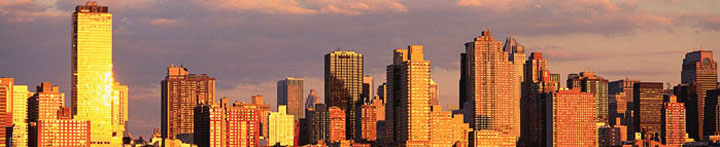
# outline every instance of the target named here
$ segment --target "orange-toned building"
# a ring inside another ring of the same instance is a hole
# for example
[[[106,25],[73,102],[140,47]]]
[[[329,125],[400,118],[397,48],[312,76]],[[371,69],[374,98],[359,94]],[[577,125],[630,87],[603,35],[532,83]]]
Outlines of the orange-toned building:
[[[361,127],[362,131],[361,132],[361,136],[364,141],[376,141],[377,139],[377,122],[383,119],[384,119],[384,111],[385,113],[384,107],[381,100],[376,97],[372,102],[371,104],[367,104],[362,106],[361,111],[361,120],[362,118]]]
[[[597,132],[595,124],[594,109],[594,94],[592,93],[580,92],[580,89],[575,89],[569,90],[565,89],[561,89],[556,92],[552,93],[552,101],[547,102],[547,110],[552,114],[546,114],[547,117],[552,118],[547,120],[549,124],[546,131],[551,131],[546,134],[552,134],[552,136],[548,138],[547,146],[596,146]]]
[[[79,147],[81,146],[90,147],[90,136],[91,130],[90,121],[84,120],[78,120],[66,119],[69,117],[65,117],[62,119],[42,119],[37,122],[37,137],[30,140],[37,140],[37,146],[45,146],[68,147]]]
[[[219,103],[215,103],[198,106],[195,109],[196,114],[195,119],[195,131],[194,135],[196,144],[200,146],[258,146],[260,141],[260,119],[262,110],[256,107],[252,104],[240,103],[236,103],[231,106],[229,103],[227,98],[222,98]]]
[[[205,74],[189,74],[187,69],[182,66],[177,66],[172,64],[167,67],[167,76],[161,82],[161,128],[162,138],[171,139],[177,139],[178,135],[182,135],[185,136],[193,134],[194,128],[194,122],[193,109],[200,104],[209,104],[215,100],[215,78]]]
[[[329,113],[330,121],[330,135],[328,143],[332,143],[339,142],[343,140],[345,140],[346,133],[345,126],[346,125],[345,118],[345,113],[341,108],[334,106],[333,106],[328,109]]]
[[[5,145],[7,140],[7,135],[6,131],[7,128],[12,126],[12,106],[14,83],[14,79],[12,78],[0,78],[0,143],[1,145]]]
[[[668,145],[681,146],[685,143],[686,123],[685,108],[684,103],[677,102],[677,97],[673,95],[669,96],[669,101],[664,103],[664,106],[662,110],[662,131],[661,136],[663,140],[663,144]]]

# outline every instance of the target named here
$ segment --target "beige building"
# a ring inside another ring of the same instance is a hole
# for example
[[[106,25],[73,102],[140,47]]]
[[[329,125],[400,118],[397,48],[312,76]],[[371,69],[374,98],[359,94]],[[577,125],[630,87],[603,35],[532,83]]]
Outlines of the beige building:
[[[467,90],[466,97],[470,103],[467,111],[470,119],[469,121],[471,126],[476,132],[476,137],[490,138],[490,140],[481,140],[484,144],[501,146],[511,144],[514,146],[519,136],[519,104],[520,95],[515,93],[520,91],[517,87],[519,82],[516,73],[517,66],[509,58],[511,54],[502,50],[502,41],[495,41],[493,36],[490,35],[490,31],[486,30],[482,32],[483,33],[472,41],[465,44],[466,48],[466,61],[468,78],[465,82]],[[497,136],[487,136],[489,135],[499,135]]]
[[[128,90],[129,90],[127,85],[123,85],[118,82],[114,82],[113,89],[114,89],[113,93],[112,110],[112,115],[113,133],[120,133],[119,137],[114,137],[112,140],[112,144],[123,144],[122,140],[123,134],[126,130],[126,124],[128,120]]]
[[[287,107],[281,104],[278,108],[278,112],[271,112],[269,116],[269,130],[268,145],[292,146],[294,146],[295,128],[295,120],[293,115],[287,115]]]
[[[467,146],[468,142],[467,134],[473,130],[469,128],[469,124],[463,122],[463,114],[453,114],[448,111],[442,111],[442,107],[438,105],[432,105],[432,111],[430,114],[430,128],[431,126],[430,136],[431,140],[429,145],[435,147],[444,147],[456,145],[461,146]]]
[[[410,45],[408,48],[408,57],[406,61],[402,63],[402,67],[400,69],[400,88],[395,90],[400,90],[400,106],[397,108],[399,120],[398,136],[399,142],[397,143],[407,146],[423,146],[430,143],[430,91],[430,83],[431,79],[430,70],[430,61],[424,59],[424,47],[421,45]]]

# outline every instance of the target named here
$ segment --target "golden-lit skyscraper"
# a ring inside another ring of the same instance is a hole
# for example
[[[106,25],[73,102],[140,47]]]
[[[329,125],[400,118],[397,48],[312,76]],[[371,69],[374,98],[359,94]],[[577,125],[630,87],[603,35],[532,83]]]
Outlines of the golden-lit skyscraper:
[[[288,109],[288,114],[295,116],[295,120],[299,120],[300,118],[304,118],[304,93],[303,87],[304,85],[304,80],[299,78],[288,77],[284,79],[277,82],[277,105],[286,105]]]
[[[364,74],[364,64],[364,55],[351,51],[334,51],[325,55],[324,81],[325,83],[325,104],[329,107],[336,106],[342,109],[346,112],[346,139],[359,139],[361,134],[356,131],[360,131],[358,122],[359,116],[356,116],[361,102],[362,89]]]
[[[13,90],[14,94],[13,99],[13,125],[14,123],[12,141],[13,146],[24,147],[28,146],[28,133],[27,118],[28,99],[33,93],[28,91],[28,85],[14,85]]]
[[[118,138],[122,138],[122,134],[113,134],[112,112],[113,86],[112,37],[112,15],[108,10],[108,6],[101,6],[94,2],[89,2],[85,5],[80,5],[76,7],[73,14],[72,45],[72,103],[74,119],[90,121],[92,126],[91,139],[91,144],[95,146],[111,146],[111,141],[113,137]]]
[[[278,105],[278,112],[271,112],[269,116],[269,130],[268,145],[292,146],[294,146],[295,128],[295,120],[293,115],[288,115],[286,106],[282,105]]]
[[[0,77],[0,106],[0,121],[0,147],[5,147],[7,142],[7,134],[5,133],[7,128],[12,126],[13,118],[12,114],[13,103],[14,79],[12,78],[4,78]]]
[[[521,126],[520,120],[521,115],[521,111],[519,102],[522,96],[522,89],[521,85],[524,80],[524,67],[526,60],[526,56],[524,52],[524,46],[518,43],[514,36],[511,36],[506,39],[505,44],[502,50],[510,54],[509,61],[512,62],[515,68],[514,77],[514,81],[513,82],[514,86],[513,99],[518,102],[514,111],[514,119],[516,119],[514,128],[514,134],[517,134],[519,137]]]
[[[161,81],[161,125],[162,137],[168,139],[177,139],[178,135],[187,136],[193,134],[194,107],[200,104],[208,104],[214,101],[215,93],[215,78],[205,74],[188,74],[188,70],[182,66],[177,66],[172,64],[167,67],[167,75],[164,80]]]
[[[421,45],[410,45],[408,48],[408,60],[402,63],[402,67],[400,69],[400,88],[395,90],[400,90],[400,104],[397,110],[398,111],[399,123],[398,134],[399,139],[398,144],[409,146],[426,145],[430,143],[430,84],[431,80],[430,69],[430,61],[424,59],[424,47]]]
[[[549,137],[546,146],[596,146],[597,132],[594,121],[594,108],[593,102],[594,97],[593,93],[580,92],[580,89],[573,89],[569,90],[561,89],[559,91],[555,92],[550,96],[553,99],[547,103],[548,114],[546,114],[549,118],[546,131],[551,131],[546,133]]]
[[[519,115],[515,114],[519,112],[519,95],[514,93],[520,90],[515,88],[518,84],[516,72],[517,67],[509,58],[511,54],[502,50],[502,41],[494,41],[494,37],[490,35],[490,31],[486,30],[473,41],[465,43],[466,49],[466,61],[468,76],[466,80],[466,98],[470,105],[467,111],[470,119],[468,121],[475,131],[486,130],[490,131],[477,132],[475,137],[479,137],[498,138],[490,141],[484,142],[493,145],[514,145],[519,137]],[[500,135],[496,137],[486,136],[488,135]]]
[[[609,110],[608,105],[609,99],[608,92],[608,80],[596,75],[592,72],[581,72],[578,74],[570,74],[568,77],[566,86],[571,89],[579,89],[583,92],[589,92],[595,94],[595,98],[594,107],[595,111],[596,123],[600,123],[609,124]]]
[[[127,85],[123,85],[118,82],[114,82],[113,89],[114,89],[113,93],[112,112],[113,134],[119,134],[115,136],[121,136],[119,137],[113,137],[112,143],[113,145],[122,144],[122,139],[123,135],[126,130],[126,124],[128,120],[128,90],[129,90]]]
[[[260,128],[259,123],[261,108],[254,104],[238,103],[230,104],[228,98],[221,98],[219,103],[212,102],[212,104],[207,104],[199,105],[195,107],[194,143],[200,146],[223,146],[242,147],[259,146],[259,140]]]

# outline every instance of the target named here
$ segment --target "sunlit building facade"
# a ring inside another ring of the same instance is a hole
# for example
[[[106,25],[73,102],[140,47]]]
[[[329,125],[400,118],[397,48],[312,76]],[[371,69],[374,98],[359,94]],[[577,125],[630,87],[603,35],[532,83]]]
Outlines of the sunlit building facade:
[[[672,95],[673,96],[669,96],[669,101],[665,102],[662,111],[662,131],[661,135],[663,144],[667,145],[676,146],[680,146],[684,145],[685,141],[686,125],[685,108],[683,103],[679,103],[676,96]]]
[[[37,142],[37,146],[45,146],[68,147],[83,147],[97,146],[95,145],[91,145],[91,122],[84,120],[76,120],[70,119],[64,118],[66,119],[42,119],[37,122],[37,138],[35,139]]]
[[[111,144],[112,138],[122,138],[122,133],[118,134],[113,132],[114,127],[112,120],[113,81],[112,40],[112,14],[108,11],[108,7],[99,5],[95,2],[89,2],[85,5],[80,5],[76,7],[73,14],[72,41],[72,106],[74,115],[74,119],[90,121],[93,129],[91,133],[91,140],[90,144],[94,146],[118,146],[121,144]]]
[[[112,140],[112,144],[123,144],[122,140],[124,132],[126,131],[126,124],[128,120],[128,90],[129,90],[127,85],[120,84],[119,82],[114,82],[113,89],[112,114],[113,132],[114,136]]]
[[[303,97],[304,97],[303,91],[304,80],[302,79],[292,77],[288,77],[288,78],[281,80],[277,82],[277,105],[286,105],[288,110],[288,114],[295,116],[295,120],[299,120],[300,118],[304,118],[304,101]]]
[[[594,111],[595,109],[594,115],[595,114],[596,123],[600,123],[607,124],[609,123],[608,94],[608,80],[603,78],[596,75],[592,72],[582,72],[578,74],[569,74],[567,81],[567,87],[571,89],[579,89],[583,92],[587,92],[595,94]]]
[[[271,112],[269,116],[269,130],[268,145],[292,146],[294,146],[295,141],[294,136],[295,138],[295,121],[293,115],[288,115],[286,106],[280,105],[278,108],[278,112]]]
[[[489,143],[492,145],[500,145],[515,144],[519,135],[520,119],[518,113],[520,112],[519,103],[520,99],[516,88],[517,84],[516,65],[509,59],[510,53],[502,50],[502,41],[495,41],[489,30],[484,30],[481,35],[476,38],[472,41],[465,44],[466,48],[467,63],[466,63],[468,75],[466,82],[466,98],[469,103],[468,113],[470,120],[468,121],[474,130],[478,132],[475,137],[483,137],[496,138]],[[501,135],[497,137],[484,136],[494,134]],[[492,130],[481,132],[478,130]]]
[[[429,146],[438,147],[443,147],[456,145],[457,146],[468,146],[468,133],[473,130],[469,128],[469,124],[463,122],[463,114],[453,114],[449,111],[442,111],[442,107],[438,105],[433,105],[430,115],[430,142]]]
[[[260,109],[253,104],[239,103],[230,104],[227,98],[221,98],[220,103],[216,103],[201,105],[196,107],[195,123],[194,142],[200,146],[220,146],[243,147],[247,147],[258,146],[260,141]]]
[[[514,90],[513,95],[513,101],[517,101],[514,111],[514,119],[516,120],[513,128],[514,134],[520,135],[521,131],[521,122],[520,124],[521,116],[521,111],[519,102],[522,96],[522,83],[524,80],[524,67],[526,60],[526,56],[524,52],[524,46],[518,43],[514,35],[507,38],[503,47],[503,51],[509,53],[509,61],[512,62],[515,68],[514,76],[513,89]]]
[[[351,139],[360,139],[360,133],[355,131],[360,131],[358,122],[359,116],[356,116],[360,105],[358,103],[362,102],[361,96],[364,74],[364,55],[352,51],[334,51],[325,55],[324,79],[325,93],[325,104],[329,107],[336,106],[345,111],[346,117],[346,138]]]
[[[7,141],[7,137],[12,137],[6,134],[7,128],[12,126],[13,120],[12,112],[13,104],[14,79],[12,78],[6,78],[0,77],[0,146],[6,146]]]
[[[347,134],[345,121],[346,116],[345,111],[338,107],[334,106],[333,106],[329,108],[328,107],[329,121],[329,139],[328,143],[334,143],[339,142],[346,139],[346,132]]]
[[[28,98],[32,96],[33,93],[29,91],[27,85],[14,85],[13,96],[13,125],[14,125],[13,129],[12,144],[13,146],[24,147],[28,146],[28,118],[27,110],[28,106]]]
[[[598,137],[595,125],[594,108],[594,94],[592,93],[580,92],[580,89],[561,89],[551,94],[552,101],[547,102],[548,115],[547,113],[548,121],[547,135],[551,135],[548,139],[546,146],[597,146],[596,141]]]
[[[431,80],[430,69],[430,61],[424,59],[424,47],[421,45],[410,45],[408,48],[408,60],[402,63],[400,70],[400,84],[399,89],[394,89],[400,91],[400,102],[399,106],[396,110],[399,118],[398,124],[398,143],[407,146],[411,146],[426,145],[430,143],[430,85]]]
[[[698,140],[706,138],[708,137],[705,135],[715,135],[717,128],[720,128],[720,121],[714,121],[715,124],[705,124],[706,118],[705,114],[708,113],[718,114],[717,108],[715,112],[705,112],[707,109],[705,103],[708,90],[713,90],[718,88],[717,71],[717,63],[714,59],[712,50],[698,50],[686,53],[682,63],[681,80],[681,84],[687,86],[684,91],[675,91],[679,99],[684,100],[688,114],[687,118],[688,132],[692,134],[690,136]],[[711,130],[706,130],[705,128],[714,128]]]
[[[215,78],[205,74],[188,74],[188,70],[184,67],[171,64],[167,68],[167,76],[161,82],[161,129],[162,137],[168,139],[177,139],[178,135],[189,135],[193,134],[194,127],[193,124],[194,120],[193,112],[195,107],[201,104],[209,104],[214,101],[215,93]]]
[[[548,61],[542,57],[542,53],[538,52],[532,52],[525,64],[524,71],[524,79],[522,83],[522,96],[520,101],[521,105],[521,113],[523,114],[521,118],[521,134],[519,146],[531,146],[539,144],[546,144],[547,138],[548,137],[545,133],[547,128],[546,126],[548,122],[545,111],[547,106],[546,104],[549,100],[549,93],[556,91],[558,82],[551,79],[550,72],[548,68]]]
[[[439,97],[440,99],[439,92],[439,84],[437,84],[434,80],[430,79],[429,95],[430,99],[430,105],[439,105]]]

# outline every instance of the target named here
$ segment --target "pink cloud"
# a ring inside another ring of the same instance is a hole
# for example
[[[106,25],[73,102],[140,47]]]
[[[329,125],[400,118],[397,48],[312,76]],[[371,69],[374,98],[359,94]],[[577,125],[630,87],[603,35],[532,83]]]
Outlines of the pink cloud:
[[[201,1],[197,0],[196,3],[205,5],[211,8],[211,9],[218,8],[225,10],[230,10],[240,12],[251,12],[267,14],[300,14],[304,15],[325,14],[358,15],[373,12],[382,12],[386,11],[391,12],[407,12],[407,8],[402,4],[396,0],[315,0],[221,0]]]
[[[12,23],[19,23],[33,21],[36,19],[46,17],[52,17],[65,16],[68,14],[56,10],[51,6],[39,4],[35,2],[28,0],[18,0],[16,1],[0,0],[0,18]]]

